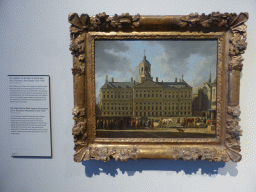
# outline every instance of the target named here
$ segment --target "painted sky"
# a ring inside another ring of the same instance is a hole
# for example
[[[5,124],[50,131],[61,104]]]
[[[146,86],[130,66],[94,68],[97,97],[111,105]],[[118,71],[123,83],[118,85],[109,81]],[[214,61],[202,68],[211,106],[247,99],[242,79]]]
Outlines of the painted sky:
[[[160,81],[169,82],[173,82],[177,76],[179,80],[184,74],[184,79],[190,86],[195,87],[201,86],[204,81],[209,79],[210,71],[211,66],[211,70],[212,82],[216,77],[217,51],[217,40],[138,40],[95,40],[95,58],[96,92],[96,99],[98,103],[99,88],[105,83],[105,79],[108,74],[109,82],[113,76],[115,81],[129,82],[132,76],[137,81],[139,72],[138,67],[139,63],[143,60],[144,50],[147,59],[151,64],[151,74],[154,80],[157,76]]]

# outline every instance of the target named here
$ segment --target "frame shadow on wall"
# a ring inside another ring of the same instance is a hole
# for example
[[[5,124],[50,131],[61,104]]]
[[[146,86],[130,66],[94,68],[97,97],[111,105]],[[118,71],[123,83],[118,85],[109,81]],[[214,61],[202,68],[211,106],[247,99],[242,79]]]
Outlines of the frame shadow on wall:
[[[182,171],[187,175],[198,174],[199,171],[201,175],[207,175],[211,176],[218,175],[227,175],[228,172],[230,176],[237,176],[238,172],[237,168],[237,163],[232,162],[230,161],[226,163],[224,162],[195,161],[188,161],[184,162],[183,160],[168,160],[140,159],[136,161],[130,160],[126,162],[116,161],[112,158],[109,162],[105,162],[93,160],[89,161],[83,161],[82,163],[85,167],[85,175],[88,177],[99,175],[102,173],[104,173],[113,177],[118,176],[118,168],[122,174],[127,173],[128,176],[133,176],[137,172],[141,173],[144,171],[169,171],[178,173]]]

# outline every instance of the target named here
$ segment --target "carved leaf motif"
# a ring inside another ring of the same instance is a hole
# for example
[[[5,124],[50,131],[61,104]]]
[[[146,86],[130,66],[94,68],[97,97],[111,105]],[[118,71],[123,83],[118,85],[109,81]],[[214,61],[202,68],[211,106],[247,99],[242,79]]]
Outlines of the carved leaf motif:
[[[247,12],[243,12],[245,13],[241,13],[237,16],[238,15],[234,14],[235,18],[234,16],[233,18],[230,22],[230,24],[232,27],[236,27],[241,25],[248,20],[249,16]]]
[[[241,24],[243,25],[236,26],[236,27],[231,29],[231,33],[232,35],[229,41],[230,41],[229,55],[232,57],[233,56],[239,56],[244,53],[245,49],[247,48],[247,44],[246,40],[247,36],[246,29],[247,28],[245,24]]]
[[[217,151],[214,156],[214,157],[213,161],[220,162],[222,159],[222,153],[219,151]]]
[[[77,108],[73,108],[72,113],[74,116],[84,116],[86,111],[85,108],[79,108],[81,109]]]
[[[110,16],[106,15],[106,13],[105,12],[97,14],[93,20],[91,20],[90,27],[91,30],[94,30],[103,29],[107,27],[108,27],[108,23],[111,21],[107,18]]]
[[[240,108],[240,106],[228,106],[227,111],[227,113],[235,117],[239,117],[241,113]]]
[[[138,14],[133,17],[133,22],[138,22],[140,19],[140,14]]]
[[[120,23],[125,24],[131,24],[132,20],[132,16],[129,15],[129,13],[125,13],[124,15],[124,13],[119,17],[120,19]]]
[[[124,148],[106,147],[89,147],[85,148],[82,148],[75,153],[74,158],[75,156],[75,161],[79,161],[77,162],[84,160],[84,161],[92,159],[104,161],[109,161],[111,157],[115,159],[116,161],[119,159],[122,161],[127,161],[128,159],[132,159],[137,160],[138,158],[138,153],[136,149],[137,148]]]
[[[80,20],[82,24],[83,28],[86,28],[84,29],[88,28],[90,22],[90,18],[88,14],[81,14],[80,19]]]
[[[230,158],[233,162],[239,162],[242,158],[241,153],[240,155],[237,151],[230,149],[228,150],[226,150],[226,151]]]
[[[225,149],[222,153],[222,161],[227,162],[230,160],[230,156],[229,155],[226,151]]]
[[[226,137],[226,144],[227,148],[226,151],[232,161],[237,162],[241,160],[241,155],[239,154],[240,150],[240,137],[242,134],[242,130],[240,129],[239,122],[240,121],[239,117],[241,112],[240,111],[240,107],[238,106],[228,106],[227,111],[227,118]]]
[[[109,155],[108,157],[107,154],[108,149],[106,147],[104,148],[90,148],[90,156],[94,158],[96,160],[109,161],[110,159]]]
[[[83,24],[80,20],[80,19],[77,13],[72,13],[68,16],[70,17],[68,18],[70,23],[76,27],[81,28],[82,28]]]
[[[70,30],[71,34],[74,34],[82,32],[82,29],[74,26],[70,26]]]
[[[173,154],[173,158],[176,160],[182,158],[183,154],[183,148],[181,149],[177,148],[175,148],[171,151],[169,151]]]
[[[85,67],[76,67],[72,68],[72,73],[73,75],[77,75],[80,76],[85,74]],[[73,110],[73,116],[75,114]]]
[[[195,148],[184,148],[186,149],[182,149],[183,154],[182,155],[182,159],[186,161],[187,160],[192,160],[190,159],[196,160],[199,156],[199,155]]]
[[[83,29],[87,29],[89,25],[90,19],[90,18],[88,14],[83,14],[79,17],[77,13],[71,13],[69,16],[69,21],[72,25],[71,24],[70,29],[71,33],[78,33],[83,31]]]
[[[182,27],[201,27],[207,28],[212,26],[215,25],[219,27],[229,27],[229,20],[231,20],[235,18],[237,16],[234,14],[230,14],[226,13],[222,14],[218,12],[214,12],[206,16],[205,14],[200,15],[197,13],[193,14],[192,12],[190,15],[186,16],[181,16],[179,25]]]
[[[199,24],[200,19],[200,15],[199,17],[198,13],[193,14],[192,12],[191,14],[190,14],[187,16],[181,16],[180,19],[181,20],[180,25],[181,27],[190,26],[188,27],[193,27]]]
[[[226,150],[211,148],[173,148],[170,152],[175,160],[179,159],[188,160],[196,160],[201,157],[201,160],[218,161],[222,161],[226,162],[230,160],[230,159],[235,162],[237,162],[241,160],[241,156],[235,148],[225,149]],[[113,157],[116,161],[120,158],[120,161],[126,161],[129,159],[133,159],[137,160],[139,152],[134,148],[129,148],[107,147],[86,147],[88,148],[82,147],[74,156],[76,161],[80,162],[80,161],[84,160],[84,161],[92,159],[104,161],[109,161]]]
[[[77,162],[81,162],[83,160],[88,160],[90,159],[89,148],[85,147],[82,147],[81,149],[77,151],[74,155],[74,161]]]
[[[230,71],[234,69],[235,70],[241,71],[243,66],[242,61],[244,60],[241,55],[237,55],[239,56],[233,56],[231,62],[229,64],[229,69]]]
[[[74,13],[70,14],[69,17],[69,21],[72,25],[70,27],[71,34],[81,33],[85,30],[92,30],[90,31],[99,30],[103,30],[111,28],[123,28],[121,27],[130,28],[139,27],[140,23],[140,15],[138,14],[134,16],[129,15],[129,13],[126,13],[119,16],[116,13],[113,17],[109,17],[105,12],[97,14],[95,17],[90,18],[88,14],[82,14],[79,18],[78,14]]]
[[[227,150],[211,148],[195,148],[191,147],[193,148],[175,148],[170,151],[170,152],[175,160],[179,159],[188,160],[195,160],[200,158],[201,156],[201,160],[217,161],[218,162],[222,161],[226,162],[230,160],[230,158],[235,158],[238,160],[238,156],[240,155],[232,148],[227,154]],[[233,156],[231,157],[230,157],[230,153]]]
[[[235,26],[237,27],[232,28],[232,31],[237,32],[243,34],[241,33],[246,33],[247,29],[247,27],[244,23],[243,25]]]
[[[77,135],[84,132],[86,128],[86,122],[80,122],[76,124],[73,126],[73,135]]]
[[[201,152],[201,156],[202,154],[201,159],[203,160],[207,160],[212,161],[214,159],[216,152],[214,149],[207,148],[203,148]]]
[[[110,25],[114,28],[119,27],[120,21],[119,16],[116,14],[115,14],[112,19]]]
[[[81,133],[81,131],[80,127],[76,126],[78,125],[73,125],[72,134],[73,135],[77,135]]]
[[[84,40],[84,36],[86,35],[82,34],[80,35],[76,38],[75,39],[71,39],[70,50],[72,54],[78,53],[77,54],[79,53],[77,52],[83,52],[84,50],[84,42],[83,44]]]

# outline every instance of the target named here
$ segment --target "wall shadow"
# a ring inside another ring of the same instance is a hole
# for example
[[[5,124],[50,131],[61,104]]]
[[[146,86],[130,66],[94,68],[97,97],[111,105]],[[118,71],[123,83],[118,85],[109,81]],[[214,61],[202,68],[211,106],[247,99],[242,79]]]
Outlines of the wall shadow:
[[[197,160],[198,161],[168,160],[162,160],[140,159],[136,161],[134,160],[129,160],[126,162],[116,161],[112,158],[109,162],[95,161],[97,160],[83,161],[82,163],[85,167],[85,176],[90,177],[100,175],[100,173],[104,173],[113,177],[117,176],[120,172],[116,171],[119,169],[121,172],[123,174],[127,173],[128,176],[132,176],[136,173],[142,173],[142,171],[173,171],[177,173],[183,170],[186,175],[196,174],[200,170],[202,175],[206,174],[210,176],[215,175],[226,175],[228,172],[230,176],[235,176],[239,173],[236,167],[238,163],[230,162],[213,162]]]

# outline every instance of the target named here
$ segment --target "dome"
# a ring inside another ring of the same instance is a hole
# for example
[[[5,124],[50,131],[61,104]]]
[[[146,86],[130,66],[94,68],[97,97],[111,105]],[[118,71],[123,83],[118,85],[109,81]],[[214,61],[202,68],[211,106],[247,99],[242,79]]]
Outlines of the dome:
[[[151,66],[151,65],[147,59],[146,61],[146,56],[144,56],[142,61],[141,61],[139,65]]]
[[[144,54],[143,60],[140,62],[139,67],[139,75],[138,82],[140,82],[140,83],[148,79],[152,80],[151,73],[151,65],[147,59],[146,61],[146,57]]]

